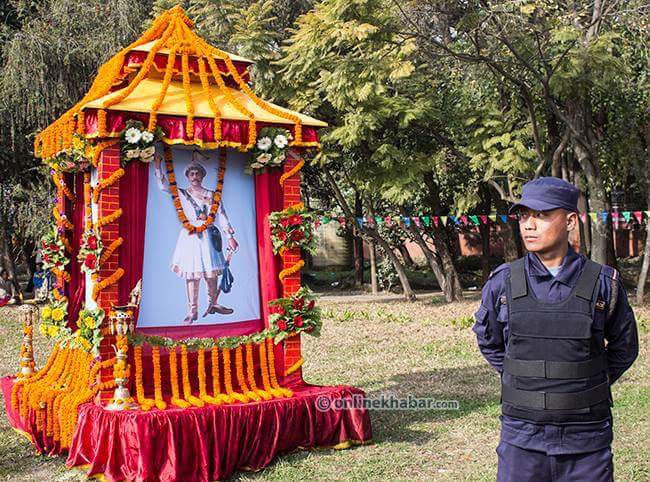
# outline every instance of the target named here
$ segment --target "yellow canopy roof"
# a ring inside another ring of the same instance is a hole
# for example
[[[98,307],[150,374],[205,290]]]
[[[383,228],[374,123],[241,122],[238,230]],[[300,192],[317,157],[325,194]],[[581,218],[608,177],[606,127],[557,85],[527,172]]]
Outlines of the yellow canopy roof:
[[[150,52],[155,45],[155,41],[151,41],[142,45],[137,46],[131,49],[131,51],[146,52]],[[228,52],[224,52],[229,56],[231,60],[238,62],[254,64],[254,61],[238,55]],[[162,54],[169,54],[170,50],[167,48],[160,48],[157,53]],[[219,57],[214,56],[218,59]]]
[[[212,91],[214,102],[218,108],[221,119],[232,120],[250,120],[241,111],[228,100],[231,96],[247,110],[252,113],[256,121],[263,122],[292,125],[292,121],[276,115],[262,108],[242,92],[233,88],[225,87],[230,95],[221,92],[214,94],[217,89]],[[148,78],[139,83],[131,93],[123,100],[115,104],[110,105],[109,110],[147,113],[153,111],[152,106],[160,93],[162,79]],[[161,104],[156,111],[160,115],[187,116],[185,89],[181,81],[172,81],[169,85],[165,96]],[[201,84],[191,83],[189,87],[194,110],[194,117],[212,118],[214,114],[208,100],[208,95]],[[303,125],[318,127],[324,127],[328,124],[303,114],[299,113],[268,103],[273,108],[296,116],[301,120]],[[124,89],[120,89],[84,105],[81,109],[101,109],[105,103],[115,97],[121,95]]]
[[[106,110],[149,113],[148,129],[155,129],[158,115],[186,116],[187,120],[187,137],[193,140],[193,118],[200,117],[227,120],[245,120],[249,122],[247,149],[255,145],[257,134],[256,122],[293,126],[294,138],[292,146],[312,146],[314,142],[303,142],[302,126],[323,127],[328,124],[311,117],[264,101],[255,94],[237,69],[234,62],[253,63],[248,59],[227,53],[212,46],[194,32],[193,23],[177,5],[156,18],[152,26],[137,40],[114,56],[101,67],[88,93],[76,105],[35,137],[35,154],[46,159],[71,146],[74,133],[86,135],[83,109],[97,109],[97,137],[109,136],[106,130]],[[136,65],[124,66],[127,54],[132,51],[146,52],[146,58]],[[161,72],[155,62],[156,54],[167,55],[166,67]]]

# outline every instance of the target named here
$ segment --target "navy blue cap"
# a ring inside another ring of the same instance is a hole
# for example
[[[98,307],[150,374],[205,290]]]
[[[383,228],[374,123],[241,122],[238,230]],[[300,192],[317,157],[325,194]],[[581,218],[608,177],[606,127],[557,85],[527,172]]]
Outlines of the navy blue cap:
[[[522,189],[522,196],[520,201],[510,207],[510,213],[520,207],[526,207],[530,209],[541,211],[563,208],[574,213],[578,211],[577,205],[580,192],[576,186],[564,180],[554,177],[541,177],[525,184]]]

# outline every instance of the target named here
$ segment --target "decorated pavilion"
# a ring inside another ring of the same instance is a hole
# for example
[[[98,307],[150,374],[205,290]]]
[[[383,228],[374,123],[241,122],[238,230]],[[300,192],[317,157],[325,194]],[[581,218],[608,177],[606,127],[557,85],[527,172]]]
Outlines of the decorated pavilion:
[[[10,425],[27,436],[41,454],[67,455],[67,465],[110,480],[208,481],[227,477],[237,470],[257,470],[267,466],[276,455],[301,448],[322,447],[342,448],[371,441],[369,413],[357,403],[365,394],[352,386],[314,386],[303,381],[301,335],[318,335],[322,324],[315,296],[301,284],[301,251],[313,249],[316,216],[302,205],[300,172],[306,151],[319,149],[318,132],[326,123],[260,99],[251,88],[250,60],[212,47],[193,31],[193,22],[177,6],[159,16],[142,36],[103,64],[85,97],[35,137],[35,153],[49,165],[57,193],[53,227],[42,242],[44,261],[58,279],[50,304],[39,312],[25,310],[20,374],[1,380]],[[39,369],[33,358],[32,336],[51,337],[54,349]]]

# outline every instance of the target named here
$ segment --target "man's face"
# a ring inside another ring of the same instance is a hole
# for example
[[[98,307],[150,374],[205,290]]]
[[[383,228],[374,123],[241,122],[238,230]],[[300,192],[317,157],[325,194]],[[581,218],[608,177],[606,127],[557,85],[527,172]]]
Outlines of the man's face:
[[[202,173],[198,170],[193,169],[189,171],[187,176],[189,181],[192,186],[197,187],[201,186],[202,181],[203,177]]]
[[[521,236],[528,251],[542,253],[551,250],[568,242],[569,232],[575,228],[577,215],[561,208],[545,211],[538,211],[523,207],[517,213],[520,226]]]

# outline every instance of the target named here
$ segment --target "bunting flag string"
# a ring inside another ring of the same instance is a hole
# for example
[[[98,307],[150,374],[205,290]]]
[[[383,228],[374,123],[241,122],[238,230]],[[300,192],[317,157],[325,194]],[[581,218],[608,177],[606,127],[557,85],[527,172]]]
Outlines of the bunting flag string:
[[[436,227],[453,225],[458,226],[476,226],[493,224],[494,225],[505,224],[510,220],[517,220],[516,215],[498,213],[494,214],[486,214],[432,215],[428,214],[414,215],[359,216],[353,219],[359,227],[384,225],[389,227],[395,225],[402,225],[406,227],[413,225],[419,228],[432,226]],[[603,211],[597,212],[582,212],[578,215],[581,222],[585,225],[588,220],[593,223],[606,223],[609,218],[617,229],[624,223],[628,227],[636,223],[640,225],[644,224],[644,220],[650,219],[650,210],[640,211]],[[323,214],[318,216],[320,223],[325,224],[332,222],[337,222],[343,227],[347,227],[348,221],[344,216],[336,216],[329,214]]]

